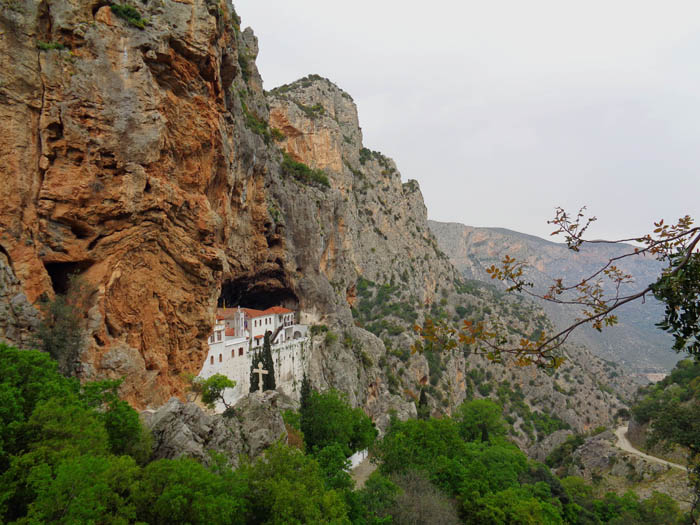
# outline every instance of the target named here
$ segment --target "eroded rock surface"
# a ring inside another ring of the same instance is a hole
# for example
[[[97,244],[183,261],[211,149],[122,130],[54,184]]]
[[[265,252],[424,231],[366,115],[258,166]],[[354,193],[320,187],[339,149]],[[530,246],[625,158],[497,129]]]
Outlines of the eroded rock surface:
[[[234,418],[225,418],[220,415],[209,415],[194,403],[182,403],[178,398],[172,398],[155,412],[150,410],[142,412],[142,420],[153,436],[153,459],[171,459],[183,456],[197,459],[205,463],[210,461],[210,450],[224,454],[234,465],[238,465],[240,456],[249,452],[238,421]]]
[[[233,466],[237,466],[242,456],[255,458],[275,442],[286,440],[287,432],[282,418],[281,411],[294,405],[293,401],[276,391],[269,391],[260,395],[252,394],[241,399],[233,411],[225,415],[208,413],[195,403],[184,403],[174,397],[156,410],[147,410],[142,412],[142,419],[154,437],[153,457],[157,459],[166,458],[170,459],[185,456],[194,458],[208,464],[211,451],[223,454]]]
[[[0,341],[13,343],[21,347],[30,347],[35,345],[34,336],[34,331],[40,321],[40,315],[36,308],[30,304],[22,290],[21,284],[15,275],[9,257],[0,250]]]
[[[485,288],[466,288],[427,226],[427,212],[417,182],[403,182],[394,160],[364,147],[352,97],[326,79],[313,75],[265,94],[255,63],[259,45],[251,29],[243,30],[231,5],[210,0],[148,2],[137,6],[147,24],[142,30],[115,16],[104,2],[93,0],[53,0],[49,2],[10,2],[0,10],[0,61],[4,75],[0,85],[0,200],[0,269],[10,267],[9,292],[0,291],[0,308],[12,308],[12,300],[36,305],[39,298],[66,292],[70,275],[76,273],[96,288],[85,322],[87,344],[81,356],[80,379],[125,378],[121,394],[138,408],[166,406],[154,413],[162,457],[176,454],[179,446],[198,458],[222,442],[255,432],[256,417],[267,412],[249,399],[242,422],[221,423],[169,398],[184,395],[183,372],[197,373],[202,364],[217,302],[263,308],[279,304],[302,311],[302,322],[326,324],[330,329],[315,336],[308,350],[309,375],[314,387],[342,389],[353,406],[363,406],[383,431],[392,411],[402,418],[413,416],[421,388],[427,391],[433,414],[449,413],[467,397],[497,397],[497,388],[480,391],[474,378],[489,367],[489,380],[502,389],[520,390],[528,407],[555,413],[579,431],[612,421],[615,409],[625,406],[606,388],[607,374],[589,371],[587,352],[574,350],[569,374],[549,375],[537,370],[491,364],[465,347],[430,356],[410,352],[413,324],[432,314],[456,323],[465,318],[503,315],[515,335],[531,335],[543,316]],[[323,172],[329,186],[295,178],[282,154]],[[10,317],[1,336],[20,345],[27,336],[34,318]],[[368,281],[376,288],[371,299],[385,310],[364,315]],[[265,444],[279,434],[275,430],[255,440]],[[251,445],[232,445],[227,454],[233,456]],[[524,444],[536,438],[520,434]]]
[[[294,402],[279,392],[273,391],[266,391],[261,394],[255,393],[250,394],[240,400],[234,407],[235,417],[239,423],[241,431],[246,443],[249,456],[256,457],[264,450],[279,440],[286,440],[287,434],[281,411],[294,407]]]
[[[69,274],[77,273],[97,288],[93,301],[97,312],[82,359],[84,379],[127,376],[122,393],[135,405],[159,404],[182,392],[181,372],[198,372],[206,351],[206,341],[224,277],[265,274],[268,288],[282,287],[283,263],[268,242],[265,176],[269,170],[267,146],[262,138],[246,128],[238,88],[251,93],[247,109],[266,118],[260,80],[253,62],[258,49],[252,32],[240,32],[232,9],[206,0],[153,2],[137,6],[147,24],[142,30],[115,16],[104,2],[59,0],[48,2],[11,2],[0,9],[0,65],[4,71],[0,92],[0,252],[7,254],[29,303],[67,291]]]

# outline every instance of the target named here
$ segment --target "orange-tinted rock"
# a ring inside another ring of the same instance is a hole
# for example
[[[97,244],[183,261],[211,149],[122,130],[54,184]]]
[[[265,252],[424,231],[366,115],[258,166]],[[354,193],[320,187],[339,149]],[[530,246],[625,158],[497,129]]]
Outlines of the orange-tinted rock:
[[[60,1],[38,5],[32,2],[0,21],[4,36],[0,41],[0,61],[5,75],[0,90],[0,244],[30,304],[66,289],[68,273],[78,273],[96,288],[90,319],[86,319],[89,344],[82,356],[81,378],[125,377],[123,393],[134,405],[158,404],[183,391],[182,372],[197,373],[206,352],[206,341],[222,281],[264,264],[269,257],[264,223],[267,219],[266,191],[262,182],[266,167],[263,141],[249,132],[232,115],[240,114],[240,103],[230,95],[232,82],[242,82],[236,66],[239,49],[249,54],[244,37],[233,29],[228,12],[209,12],[206,2],[175,3],[167,10],[138,5],[151,24],[141,31],[102,7],[93,15],[90,2]],[[38,42],[61,43],[66,49],[38,50]],[[258,147],[261,151],[255,166],[247,154]]]

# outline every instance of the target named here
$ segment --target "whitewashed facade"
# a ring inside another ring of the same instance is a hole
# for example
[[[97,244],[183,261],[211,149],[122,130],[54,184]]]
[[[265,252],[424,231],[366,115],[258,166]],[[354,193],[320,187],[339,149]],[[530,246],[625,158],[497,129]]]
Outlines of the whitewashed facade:
[[[252,359],[255,351],[262,351],[265,333],[270,332],[272,338],[271,347],[277,388],[292,397],[297,397],[305,367],[306,349],[308,342],[308,326],[295,323],[295,312],[281,307],[273,307],[263,311],[239,307],[218,310],[216,323],[209,339],[209,352],[198,377],[207,378],[215,374],[222,374],[236,382],[236,387],[225,392],[227,403],[232,404],[249,392]],[[217,406],[217,410],[221,410],[224,406]]]

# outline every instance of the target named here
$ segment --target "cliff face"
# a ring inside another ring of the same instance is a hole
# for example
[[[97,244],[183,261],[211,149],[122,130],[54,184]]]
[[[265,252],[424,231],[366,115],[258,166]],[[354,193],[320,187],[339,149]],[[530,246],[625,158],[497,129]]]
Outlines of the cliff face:
[[[293,83],[274,89],[268,96],[270,108],[270,126],[281,131],[285,136],[278,142],[291,158],[323,171],[329,176],[331,190],[326,192],[322,202],[316,202],[320,214],[315,232],[322,242],[318,267],[337,290],[345,289],[347,302],[352,305],[356,279],[360,276],[378,282],[389,282],[407,274],[403,286],[423,303],[433,302],[440,287],[452,283],[457,274],[451,264],[439,255],[435,239],[427,227],[427,210],[416,181],[402,183],[400,174],[393,160],[363,147],[356,107],[351,97],[331,82],[315,74]],[[292,228],[311,233],[309,227],[315,220],[307,215]],[[289,200],[296,192],[285,191],[278,197],[283,201]],[[294,221],[299,215],[290,209],[284,216]],[[295,247],[301,239],[295,239]]]
[[[139,14],[130,21],[120,18],[101,0],[55,0],[36,3],[4,3],[0,15],[0,59],[5,73],[0,89],[0,249],[2,267],[1,308],[8,313],[0,336],[16,344],[29,346],[40,300],[68,291],[72,274],[95,286],[86,320],[86,344],[75,371],[80,378],[126,377],[122,394],[136,405],[159,404],[183,391],[181,372],[197,372],[202,363],[217,301],[262,307],[280,303],[306,311],[310,320],[325,318],[351,323],[350,309],[358,274],[379,278],[409,267],[411,257],[436,252],[425,227],[426,211],[416,184],[403,185],[392,161],[374,153],[360,162],[361,139],[356,109],[348,95],[325,81],[315,82],[307,97],[317,98],[319,89],[327,93],[319,102],[329,114],[304,120],[297,106],[271,98],[272,124],[288,133],[283,145],[295,158],[328,171],[330,189],[300,183],[280,170],[281,154],[270,137],[268,105],[255,64],[258,43],[250,30],[242,31],[232,6],[214,0],[168,1],[138,7]],[[412,287],[422,300],[434,295],[442,275],[454,272],[446,261],[436,270],[424,261],[425,270],[412,277]],[[409,223],[421,224],[424,230],[412,245],[401,242],[402,227]],[[392,271],[390,260],[401,260]]]
[[[265,266],[274,249],[270,247],[264,186],[267,152],[264,142],[242,124],[240,101],[233,95],[232,84],[243,83],[241,70],[257,53],[253,35],[239,32],[231,10],[212,1],[166,2],[139,7],[144,30],[116,16],[102,1],[50,1],[4,3],[0,15],[0,57],[4,74],[0,90],[0,224],[0,246],[23,292],[31,304],[67,290],[69,274],[78,274],[95,286],[86,346],[78,373],[83,378],[126,376],[124,395],[135,404],[160,403],[181,391],[180,371],[196,371],[201,364],[222,278]],[[261,96],[261,81],[252,67],[246,87]]]
[[[0,14],[0,57],[5,74],[0,89],[0,242],[0,336],[18,345],[29,346],[40,300],[68,290],[73,273],[94,286],[85,317],[85,345],[74,370],[81,379],[125,377],[122,394],[136,406],[158,405],[183,392],[182,372],[197,373],[202,365],[217,303],[262,308],[280,304],[303,311],[303,321],[327,324],[331,331],[315,337],[308,351],[308,373],[315,387],[339,387],[385,429],[392,409],[401,417],[412,415],[421,389],[426,389],[432,413],[449,412],[466,397],[506,397],[520,441],[526,445],[537,438],[530,409],[556,415],[579,431],[610,422],[620,403],[605,387],[614,372],[579,349],[560,375],[488,363],[465,347],[442,354],[410,354],[411,326],[429,315],[453,322],[502,316],[515,336],[530,334],[546,320],[540,311],[489,289],[464,285],[428,228],[426,209],[416,181],[403,182],[393,160],[363,147],[356,108],[349,95],[325,79],[313,75],[265,94],[255,64],[258,44],[251,30],[242,31],[232,6],[215,0],[168,0],[140,5],[130,21],[118,17],[102,0],[54,0],[37,3],[4,2]]]

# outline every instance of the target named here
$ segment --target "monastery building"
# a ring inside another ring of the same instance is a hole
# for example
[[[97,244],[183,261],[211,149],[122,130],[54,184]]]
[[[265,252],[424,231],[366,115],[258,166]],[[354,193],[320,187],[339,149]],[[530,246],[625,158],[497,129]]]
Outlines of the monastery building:
[[[295,312],[279,305],[263,310],[239,307],[233,308],[221,308],[217,310],[216,323],[208,341],[209,351],[199,377],[207,378],[215,374],[222,374],[236,382],[236,387],[225,392],[227,403],[232,404],[249,392],[252,359],[254,351],[262,351],[265,334],[269,332],[277,387],[288,395],[297,398],[304,370],[305,347],[308,342],[308,326],[295,323]]]

